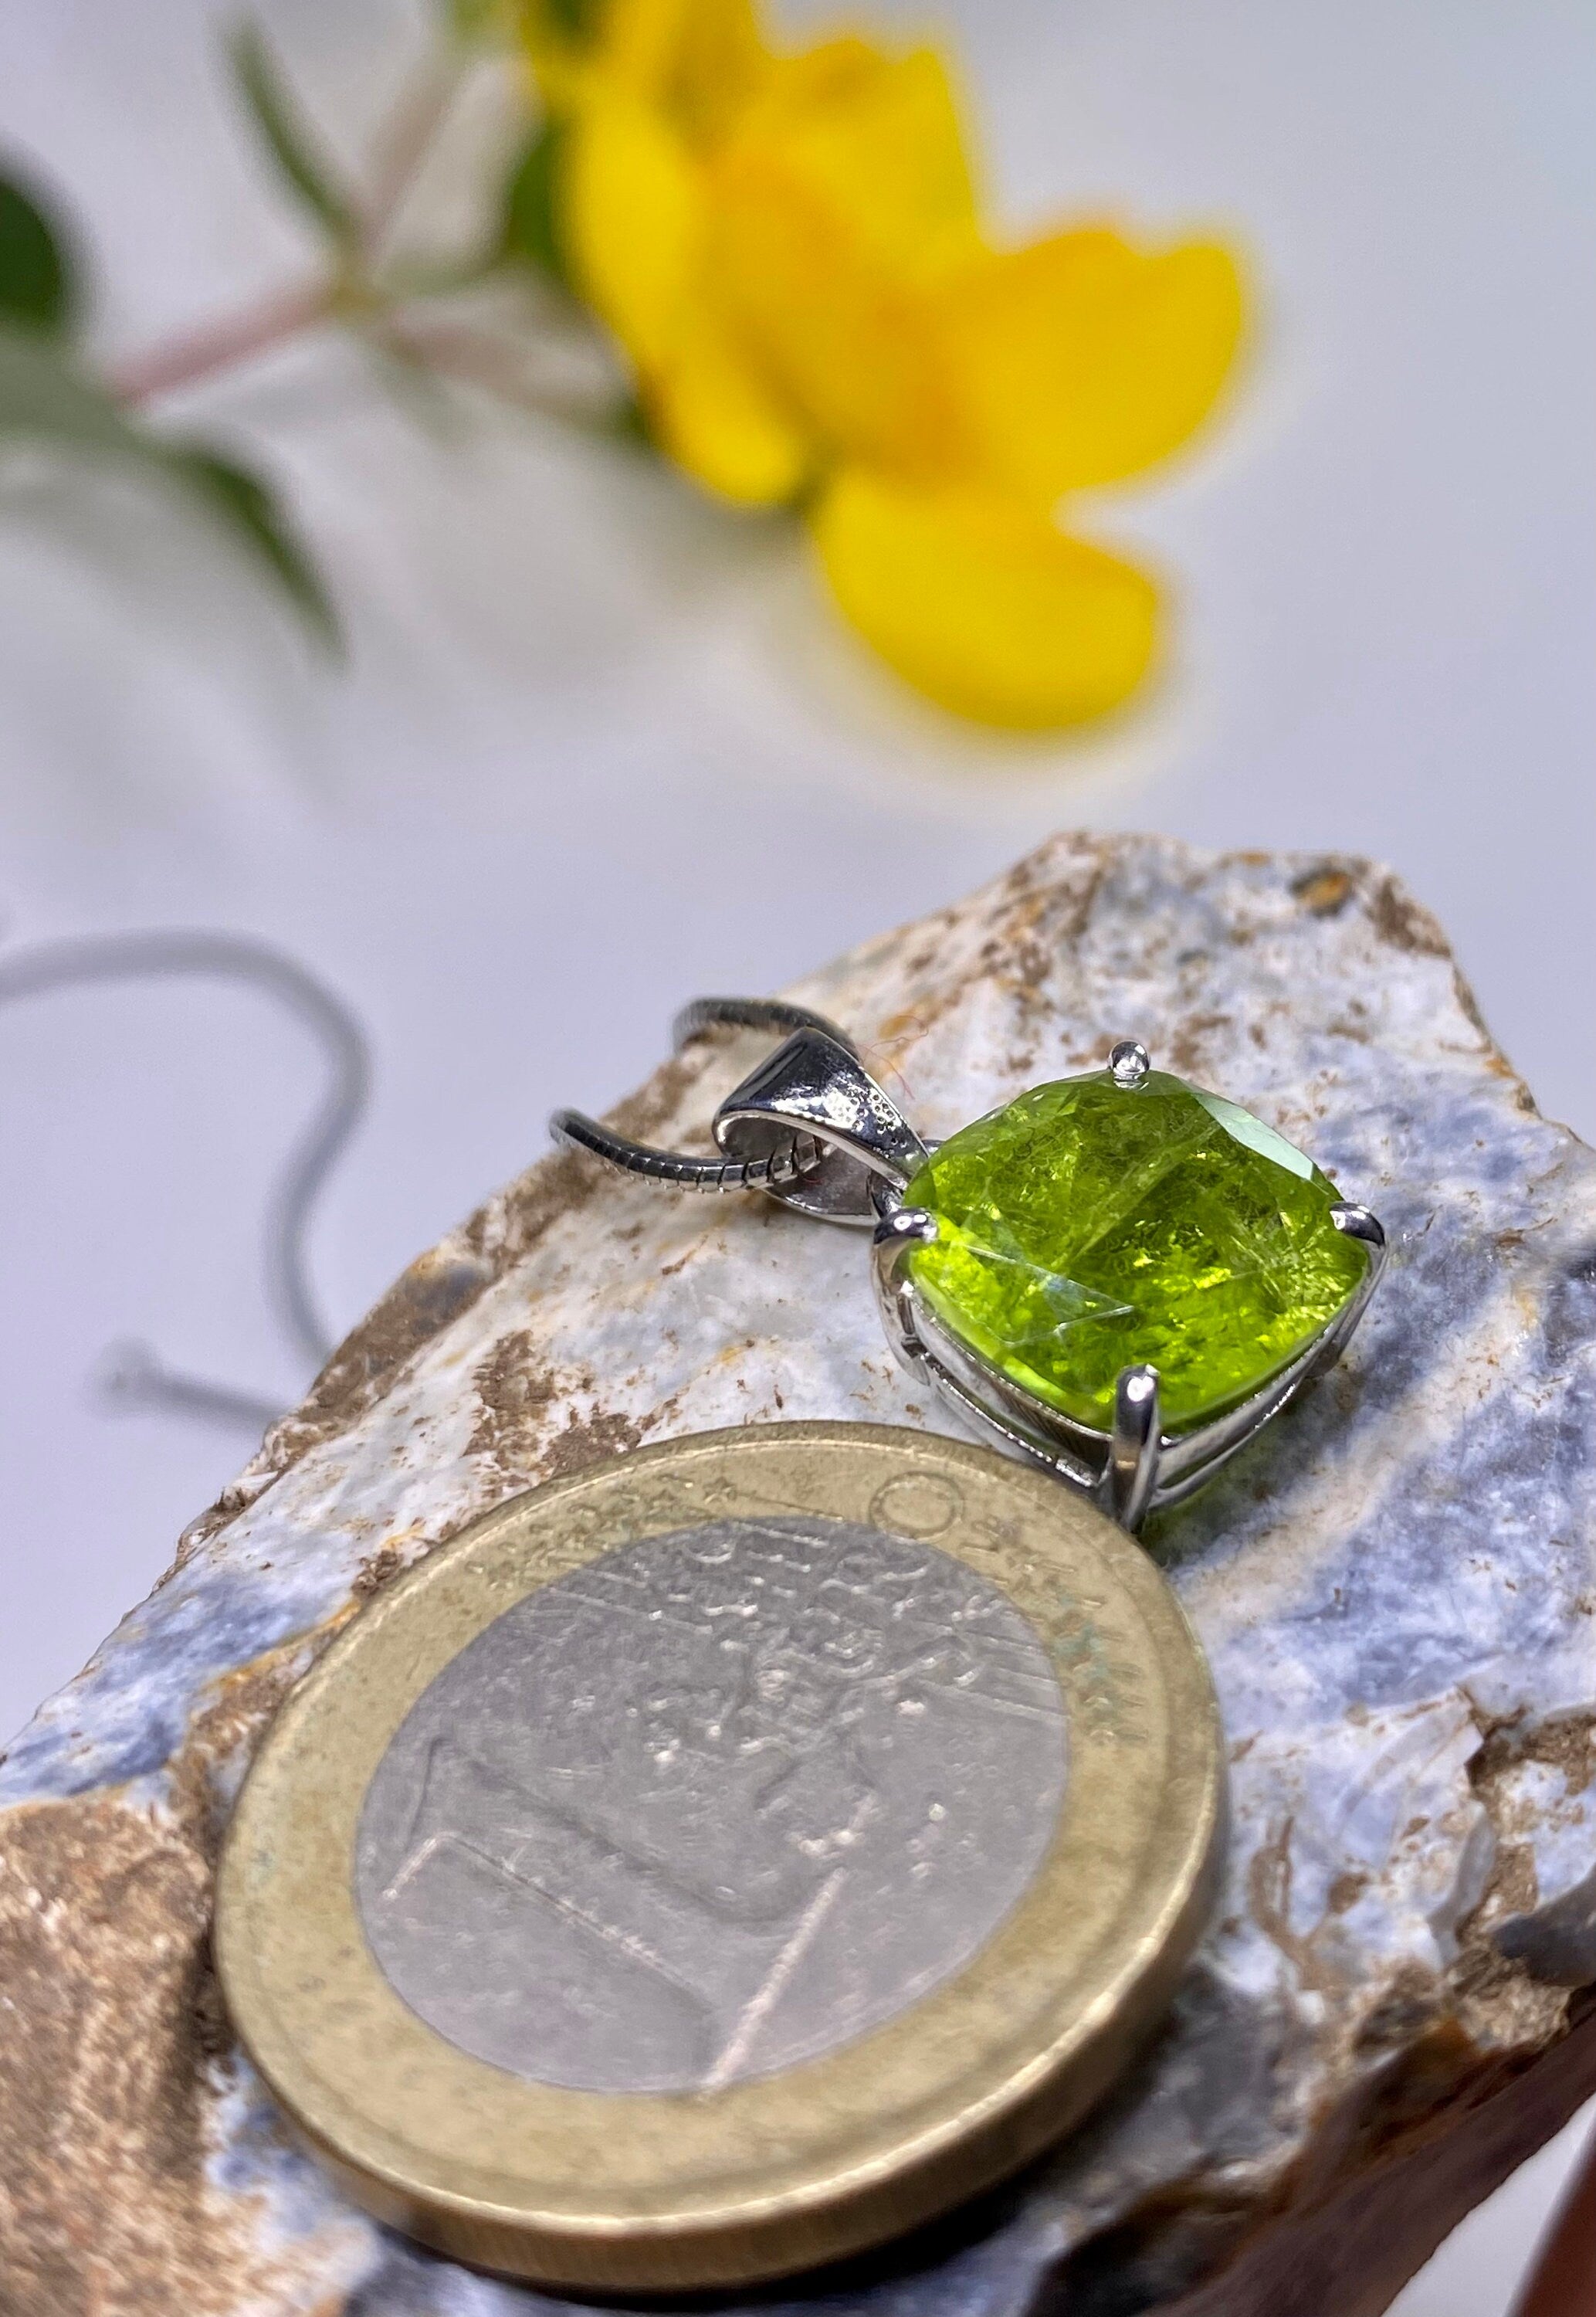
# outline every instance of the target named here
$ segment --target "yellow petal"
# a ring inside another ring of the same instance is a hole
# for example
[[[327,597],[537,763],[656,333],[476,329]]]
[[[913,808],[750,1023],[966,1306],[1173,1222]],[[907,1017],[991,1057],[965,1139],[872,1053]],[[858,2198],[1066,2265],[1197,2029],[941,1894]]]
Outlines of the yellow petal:
[[[888,59],[854,41],[841,41],[785,62],[707,180],[712,271],[773,388],[836,451],[914,475],[939,475],[975,456],[965,408],[953,381],[926,281],[978,248],[970,183],[946,73],[930,51]]]
[[[717,495],[745,505],[770,505],[791,501],[810,477],[811,444],[766,390],[706,289],[704,296],[690,300],[668,360],[645,390],[645,399],[655,438],[673,461]]]
[[[1222,246],[1196,243],[1145,256],[1110,230],[1070,232],[976,264],[945,288],[942,300],[950,352],[981,434],[983,468],[1049,503],[1064,490],[1112,481],[1151,465],[1185,440],[1212,406],[1232,362],[1242,322],[1242,294],[1235,261]]]
[[[701,264],[704,219],[701,173],[682,143],[655,109],[625,94],[610,88],[581,109],[570,126],[561,179],[562,226],[575,278],[584,299],[620,341],[642,371],[663,364],[677,335],[688,290]]]
[[[519,0],[513,17],[528,72],[530,93],[547,112],[564,115],[582,98],[589,85],[593,44],[561,19],[559,10],[546,0]]]
[[[603,17],[602,67],[633,94],[658,108],[679,133],[695,147],[709,147],[726,136],[768,80],[775,62],[762,38],[753,0],[610,0]]]
[[[813,532],[830,583],[844,613],[900,675],[944,707],[980,721],[1017,729],[1048,729],[1101,714],[1121,701],[1142,678],[1154,649],[1157,623],[1156,591],[1145,575],[1086,543],[1068,538],[1030,506],[973,492],[921,493],[857,469],[838,475],[814,509]]]
[[[887,59],[880,49],[855,34],[838,34],[801,50],[777,55],[762,96],[762,111],[752,124],[758,134],[768,134],[772,124],[847,99],[871,81]]]
[[[744,136],[782,165],[808,194],[851,221],[862,246],[876,259],[914,279],[973,255],[978,247],[974,188],[955,96],[943,59],[927,48],[893,58],[854,38],[842,38],[776,63],[761,103],[744,121]]]
[[[611,88],[592,101],[571,125],[562,191],[562,219],[577,286],[629,354],[655,439],[669,456],[712,491],[744,504],[769,504],[792,498],[811,469],[809,443],[749,358],[725,309],[705,246],[702,169],[656,110]]]
[[[733,198],[711,203],[709,262],[745,338],[777,393],[836,454],[861,458],[909,473],[935,475],[974,456],[964,406],[951,394],[933,317],[920,296],[867,261],[850,221],[810,199],[763,156],[753,155],[739,168]]]

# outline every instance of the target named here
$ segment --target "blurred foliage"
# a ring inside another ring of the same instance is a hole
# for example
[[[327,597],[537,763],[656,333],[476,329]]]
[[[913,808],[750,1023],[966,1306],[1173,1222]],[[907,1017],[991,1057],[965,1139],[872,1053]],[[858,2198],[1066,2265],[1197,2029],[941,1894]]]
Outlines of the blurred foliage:
[[[32,196],[18,183],[0,178],[0,319],[52,334],[66,329],[79,302],[76,278],[58,228],[51,223]]]
[[[566,289],[572,286],[557,204],[566,139],[564,125],[551,119],[539,124],[518,156],[507,183],[504,201],[503,249],[508,258],[522,260],[539,268]]]
[[[258,25],[247,18],[236,28],[227,45],[237,88],[280,174],[317,222],[335,242],[353,242],[357,228],[352,203],[335,185],[329,171],[318,155]]]
[[[243,467],[208,446],[176,441],[133,419],[82,362],[72,328],[79,306],[75,268],[61,232],[30,193],[11,179],[0,179],[0,446],[28,446],[92,461],[165,490],[174,489],[245,542],[325,645],[334,646],[339,631],[319,577],[267,487]]]
[[[260,26],[243,20],[227,43],[234,83],[276,177],[312,228],[320,253],[308,283],[101,375],[76,335],[82,302],[63,232],[33,192],[0,179],[0,435],[107,462],[181,493],[232,532],[323,641],[337,634],[326,595],[281,505],[245,464],[145,417],[172,394],[314,327],[353,331],[406,391],[466,385],[505,403],[641,444],[734,505],[787,505],[804,519],[838,607],[897,674],[951,711],[1000,725],[1055,727],[1112,709],[1139,684],[1156,650],[1161,599],[1148,575],[1060,523],[1069,493],[1123,482],[1172,452],[1197,429],[1224,387],[1242,326],[1242,291],[1230,254],[1204,240],[1151,249],[1105,226],[1058,230],[1015,248],[988,236],[948,67],[931,49],[888,49],[850,31],[792,51],[771,45],[752,0],[444,0],[432,45],[385,126],[368,169],[351,177],[325,155]],[[520,95],[526,125],[509,160],[480,154],[481,229],[442,264],[406,250],[406,204],[471,71],[487,64]],[[585,358],[584,384],[568,383],[573,349]]]
[[[317,571],[285,518],[273,493],[254,473],[233,460],[198,447],[186,450],[174,447],[169,453],[174,478],[191,488],[210,512],[221,518],[245,543],[251,545],[319,642],[336,653],[343,648],[337,618]]]

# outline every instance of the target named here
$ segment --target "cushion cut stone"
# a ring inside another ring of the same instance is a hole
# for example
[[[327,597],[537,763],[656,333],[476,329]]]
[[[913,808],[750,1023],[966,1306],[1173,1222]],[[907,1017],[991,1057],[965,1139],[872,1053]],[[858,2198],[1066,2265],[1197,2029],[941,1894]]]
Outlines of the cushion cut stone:
[[[1250,1112],[1157,1070],[1128,1087],[1105,1070],[1042,1086],[953,1135],[908,1184],[905,1202],[934,1216],[939,1236],[910,1255],[911,1276],[947,1329],[1017,1384],[1083,1424],[1110,1427],[1117,1376],[1125,1366],[1150,1362],[1159,1371],[1164,1429],[1182,1432],[1226,1412],[1276,1374],[1342,1313],[1365,1275],[1366,1248],[1334,1226],[1335,1186],[1300,1151]]]

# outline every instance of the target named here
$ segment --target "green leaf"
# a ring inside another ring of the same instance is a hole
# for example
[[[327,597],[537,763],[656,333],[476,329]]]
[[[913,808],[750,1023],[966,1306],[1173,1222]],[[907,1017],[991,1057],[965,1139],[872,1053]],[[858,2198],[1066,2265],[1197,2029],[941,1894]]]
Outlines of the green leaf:
[[[205,449],[196,447],[167,453],[174,470],[194,486],[209,506],[263,559],[324,648],[335,654],[343,651],[342,631],[330,598],[298,534],[267,487],[245,469]]]
[[[110,397],[76,370],[62,345],[28,327],[0,324],[0,443],[17,436],[120,459],[145,458],[144,437],[131,426]]]
[[[359,333],[359,341],[376,372],[379,383],[387,389],[404,413],[435,443],[459,443],[464,425],[458,402],[450,394],[445,381],[422,354],[372,330]]]
[[[610,413],[602,431],[615,443],[628,449],[645,450],[664,455],[644,407],[635,393],[628,393]]]
[[[447,33],[460,45],[468,48],[493,43],[507,44],[514,38],[513,8],[504,0],[445,0],[443,17]]]
[[[0,318],[49,332],[61,332],[68,327],[78,303],[73,267],[61,236],[32,197],[14,180],[0,176]]]
[[[337,623],[321,582],[288,521],[264,486],[236,463],[194,443],[176,443],[129,420],[108,393],[76,368],[65,348],[35,329],[0,323],[0,447],[24,441],[115,469],[168,488],[177,486],[186,500],[221,523],[282,589],[319,642],[332,649],[339,644]]]
[[[559,179],[567,132],[563,124],[550,120],[539,127],[520,154],[509,177],[504,201],[503,249],[505,256],[531,264],[567,290],[574,288],[564,245],[559,206]]]
[[[542,12],[557,30],[574,40],[586,40],[593,35],[597,10],[595,0],[541,0]]]
[[[351,203],[325,166],[261,31],[252,20],[245,19],[236,27],[227,44],[239,89],[258,129],[280,171],[312,213],[335,240],[347,243],[354,238],[358,224]]]

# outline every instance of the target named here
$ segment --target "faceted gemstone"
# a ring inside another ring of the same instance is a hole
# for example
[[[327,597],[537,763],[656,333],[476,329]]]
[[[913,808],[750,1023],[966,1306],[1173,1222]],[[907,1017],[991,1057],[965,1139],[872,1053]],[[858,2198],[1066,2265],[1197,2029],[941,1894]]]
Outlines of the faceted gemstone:
[[[1226,1412],[1280,1371],[1343,1310],[1365,1275],[1367,1248],[1333,1225],[1334,1185],[1291,1144],[1245,1110],[1160,1071],[1125,1086],[1105,1070],[1042,1086],[973,1123],[948,1141],[908,1184],[905,1202],[934,1216],[939,1236],[910,1255],[911,1276],[948,1330],[1022,1388],[1077,1420],[1104,1430],[1112,1425],[1116,1378],[1125,1366],[1150,1362],[1159,1372],[1164,1429],[1179,1433]]]

